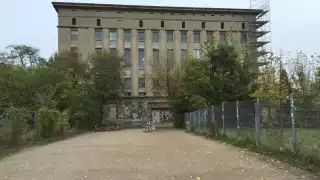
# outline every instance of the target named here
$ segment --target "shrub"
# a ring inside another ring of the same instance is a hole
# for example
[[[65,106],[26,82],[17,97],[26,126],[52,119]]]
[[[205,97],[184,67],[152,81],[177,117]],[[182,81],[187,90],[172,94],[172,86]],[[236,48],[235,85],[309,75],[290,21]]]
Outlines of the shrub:
[[[36,127],[38,136],[45,137],[52,137],[56,131],[57,125],[57,121],[59,117],[59,112],[55,110],[47,109],[49,108],[40,108],[38,111],[38,118],[36,123]]]
[[[23,108],[19,109],[13,108],[9,108],[7,114],[8,112],[8,126],[7,137],[5,137],[7,140],[8,144],[13,145],[19,145],[25,143],[25,142],[27,139],[27,134],[29,129],[28,120],[32,119],[31,113],[25,109]]]
[[[51,137],[55,135],[58,136],[64,136],[68,128],[68,111],[61,113],[59,111],[51,109],[45,108],[40,108],[38,112],[38,120],[36,125],[37,129],[37,132],[38,136],[43,137]]]
[[[67,111],[63,111],[65,112],[59,113],[59,116],[57,126],[57,132],[56,130],[57,135],[61,136],[65,136],[65,134],[66,134],[69,127],[68,119],[69,115],[69,112]]]

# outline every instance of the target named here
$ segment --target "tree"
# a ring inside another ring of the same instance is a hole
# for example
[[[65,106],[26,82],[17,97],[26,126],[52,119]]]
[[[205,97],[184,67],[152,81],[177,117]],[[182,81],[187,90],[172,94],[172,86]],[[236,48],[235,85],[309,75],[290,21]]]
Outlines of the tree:
[[[234,45],[227,42],[218,42],[211,41],[204,46],[205,55],[209,62],[210,77],[213,88],[211,92],[212,96],[212,104],[219,104],[223,101],[231,101],[248,99],[250,94],[253,80],[256,75],[258,66],[256,60],[245,56],[241,57],[237,51],[236,47]]]
[[[30,46],[24,45],[10,45],[8,46],[7,47],[8,52],[9,51],[6,57],[7,60],[12,63],[17,63],[24,67],[28,67],[26,66],[32,67],[36,66],[40,64],[41,64],[44,59],[40,57],[40,53],[39,49]]]
[[[257,88],[250,96],[255,98],[259,98],[265,100],[269,100],[272,102],[277,104],[282,102],[286,100],[287,96],[291,94],[292,92],[292,86],[286,70],[284,66],[282,61],[283,61],[281,57],[279,57],[271,55],[272,56],[266,57],[263,60],[268,63],[261,67],[260,67],[258,76],[255,80],[255,84]]]

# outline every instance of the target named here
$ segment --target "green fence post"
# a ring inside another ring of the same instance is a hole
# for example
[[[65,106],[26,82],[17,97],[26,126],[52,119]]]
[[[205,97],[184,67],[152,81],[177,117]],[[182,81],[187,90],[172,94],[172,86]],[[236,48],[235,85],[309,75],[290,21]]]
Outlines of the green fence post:
[[[260,136],[261,120],[261,107],[258,99],[257,102],[255,104],[255,132],[256,146],[259,147],[260,143]]]
[[[225,132],[225,124],[224,111],[224,102],[222,102],[222,114],[221,112],[222,120],[222,124],[223,122],[222,127],[222,134],[226,133]]]
[[[290,95],[291,113],[292,129],[292,147],[293,152],[296,152],[296,145],[297,137],[295,123],[296,123],[294,113],[295,110],[294,99],[293,95]]]
[[[240,125],[239,112],[239,102],[237,99],[236,104],[236,113],[237,123],[237,127],[238,133],[240,129]]]

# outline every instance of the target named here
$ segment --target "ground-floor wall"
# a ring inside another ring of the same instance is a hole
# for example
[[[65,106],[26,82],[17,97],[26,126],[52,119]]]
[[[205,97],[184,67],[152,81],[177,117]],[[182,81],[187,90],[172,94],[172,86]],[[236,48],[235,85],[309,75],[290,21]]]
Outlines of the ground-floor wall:
[[[169,121],[170,117],[169,106],[167,100],[164,98],[138,98],[134,99],[125,99],[121,101],[114,102],[110,102],[104,105],[104,121],[111,120],[115,120],[119,118],[122,118],[126,120],[148,120],[146,119],[152,120],[158,123],[166,121]]]

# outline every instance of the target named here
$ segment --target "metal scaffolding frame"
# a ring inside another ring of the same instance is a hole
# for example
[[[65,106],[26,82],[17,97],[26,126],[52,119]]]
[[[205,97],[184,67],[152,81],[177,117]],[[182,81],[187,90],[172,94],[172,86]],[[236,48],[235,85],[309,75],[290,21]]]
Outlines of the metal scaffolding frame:
[[[270,11],[270,0],[250,0],[250,7],[249,7],[251,15],[254,16],[254,10],[258,10],[256,9],[262,10],[262,12],[250,20],[249,24],[250,26],[249,33],[250,39],[254,40],[252,41],[251,42],[251,47],[258,50],[255,53],[256,55],[261,56],[265,55],[271,52],[272,52],[271,41],[271,32]]]

